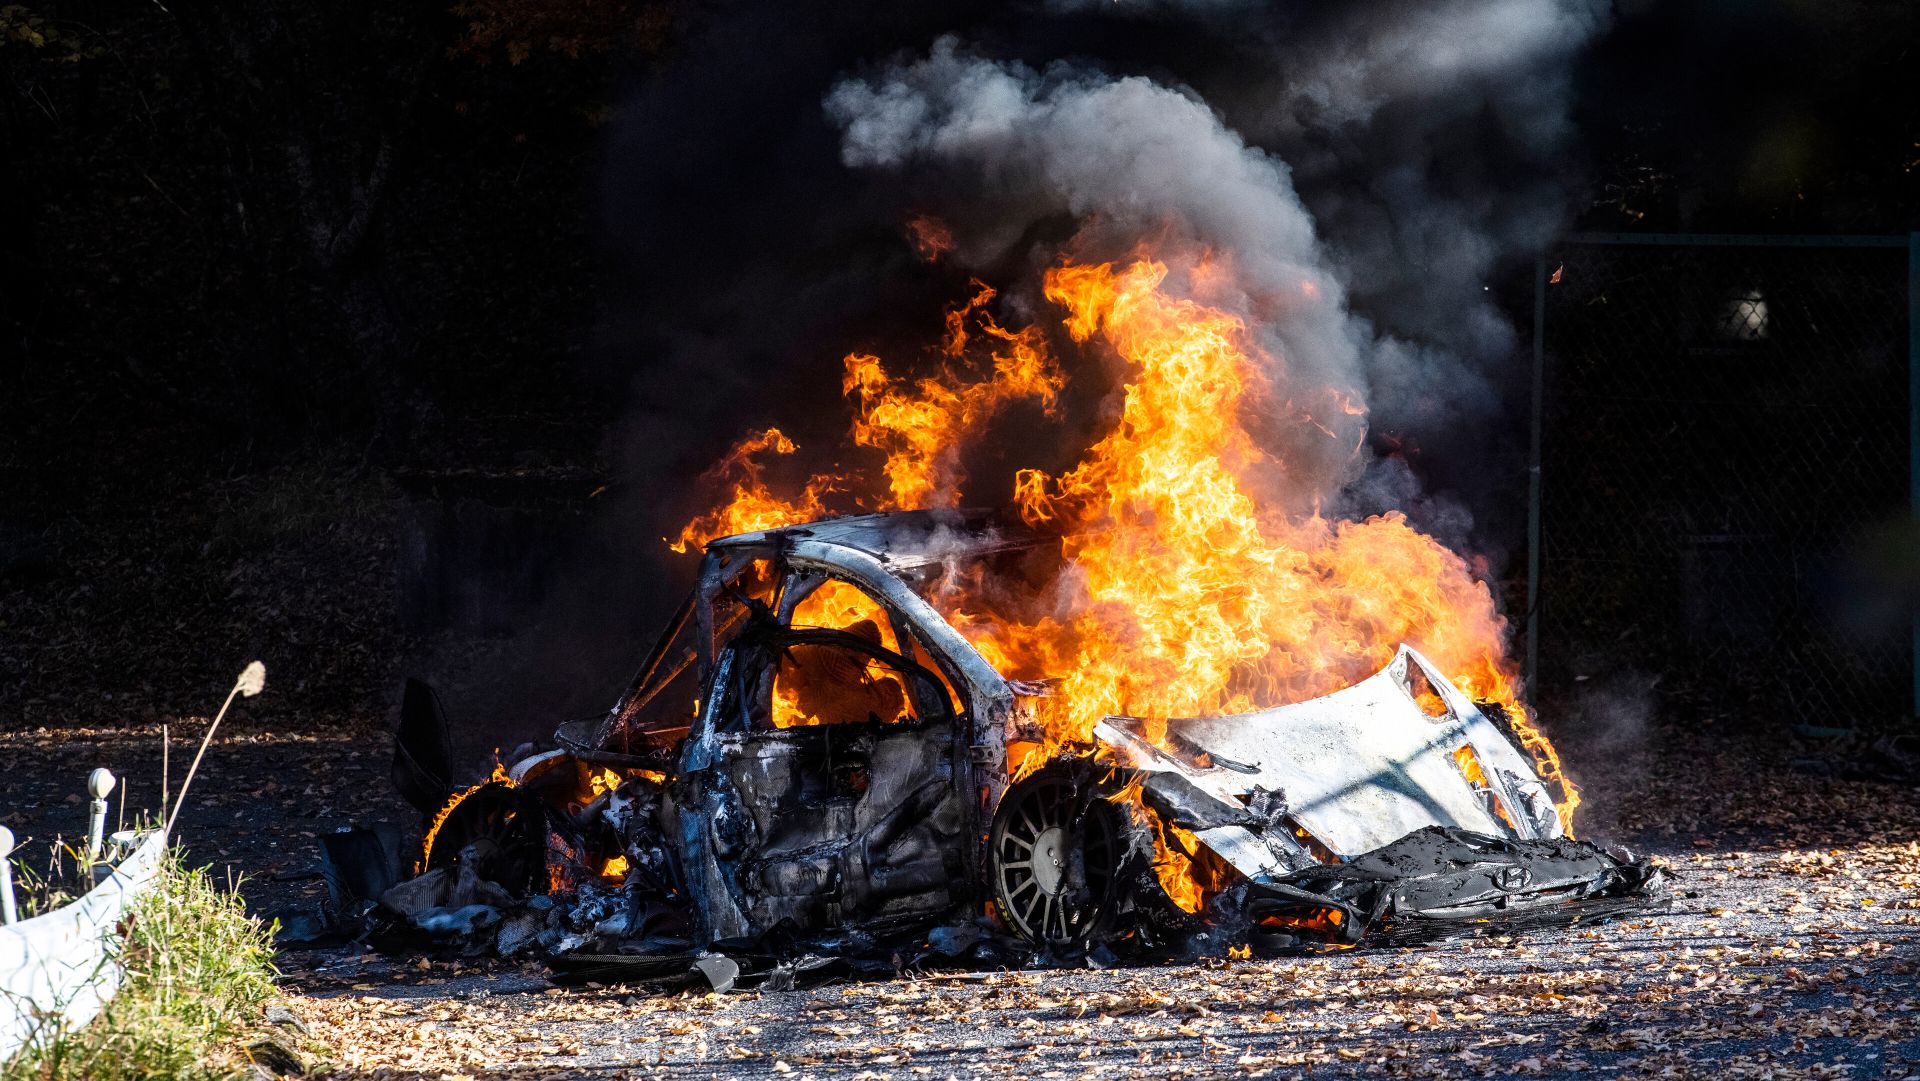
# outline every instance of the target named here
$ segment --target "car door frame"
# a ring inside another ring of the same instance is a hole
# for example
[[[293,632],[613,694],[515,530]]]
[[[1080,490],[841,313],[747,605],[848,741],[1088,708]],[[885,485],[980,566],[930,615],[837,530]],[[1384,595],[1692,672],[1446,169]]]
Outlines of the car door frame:
[[[750,543],[709,545],[696,588],[692,614],[698,621],[703,674],[701,701],[681,753],[676,788],[683,800],[678,840],[697,927],[707,943],[751,933],[751,924],[734,902],[712,846],[709,817],[718,805],[704,784],[725,748],[717,717],[731,656],[718,639],[715,605],[755,560],[768,559],[776,576],[775,607],[787,608],[781,594],[790,575],[819,574],[844,580],[880,602],[897,627],[915,635],[960,700],[953,703],[952,775],[963,819],[961,859],[971,882],[984,881],[986,827],[1007,785],[1005,742],[1014,695],[1007,683],[964,638],[879,557],[854,547],[777,534],[776,544],[763,537]]]

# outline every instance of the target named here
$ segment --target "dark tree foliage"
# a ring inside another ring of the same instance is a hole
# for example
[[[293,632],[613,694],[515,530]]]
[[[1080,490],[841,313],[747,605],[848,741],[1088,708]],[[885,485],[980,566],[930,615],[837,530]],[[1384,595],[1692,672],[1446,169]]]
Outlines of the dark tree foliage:
[[[603,180],[599,130],[624,92],[644,117],[655,95],[617,85],[620,72],[706,62],[678,45],[753,6],[688,0],[451,0],[422,4],[272,0],[39,0],[0,6],[0,380],[0,407],[40,418],[49,396],[153,408],[258,442],[361,433],[389,460],[469,405],[476,372],[499,371],[505,399],[520,402],[534,369],[557,373],[595,327],[593,193]],[[1582,63],[1579,120],[1595,183],[1588,227],[1882,232],[1912,226],[1920,137],[1910,99],[1914,8],[1852,1],[1828,5],[1620,4],[1613,30]],[[871,35],[868,60],[923,42],[941,26],[877,9],[838,17],[911,32]],[[726,175],[669,161],[643,162],[651,190],[709,190]],[[773,4],[766,18],[791,27],[769,46],[792,53],[824,29]],[[749,71],[780,57],[741,58]],[[687,280],[695,295],[718,284]]]
[[[661,3],[640,4],[632,0],[460,0],[450,9],[466,26],[448,53],[453,56],[469,56],[484,64],[500,53],[516,66],[526,61],[536,50],[543,49],[575,59],[630,48],[652,53],[664,46],[673,10]]]
[[[698,501],[686,483],[744,426],[817,416],[819,431],[840,431],[837,358],[848,349],[918,333],[946,296],[941,281],[889,273],[903,255],[887,178],[845,169],[820,99],[835,79],[952,32],[1037,65],[1067,55],[1205,88],[1244,76],[1201,29],[1134,18],[1171,3],[773,0],[0,0],[0,674],[0,716],[62,718],[72,711],[50,688],[89,685],[125,698],[191,685],[179,672],[264,642],[269,664],[298,664],[311,702],[372,703],[397,669],[400,637],[472,622],[475,636],[554,626],[526,656],[545,684],[514,677],[517,698],[487,697],[487,715],[515,721],[601,705],[677,584],[653,524]],[[1578,62],[1577,155],[1593,190],[1581,229],[1895,233],[1920,226],[1920,123],[1911,88],[1919,5],[1878,0],[1616,0],[1612,29]],[[420,608],[417,628],[394,596],[422,583],[448,586]],[[167,628],[216,625],[242,604],[210,650]],[[1339,146],[1360,185],[1375,165]]]
[[[1577,120],[1593,169],[1593,206],[1580,224],[1596,229],[1754,233],[1891,233],[1920,228],[1920,117],[1912,86],[1920,38],[1920,5],[1862,0],[1734,2],[1730,0],[1621,0],[1613,27],[1579,66]]]
[[[504,345],[524,334],[563,336],[584,325],[591,244],[583,235],[597,158],[593,148],[614,96],[613,74],[622,58],[649,56],[666,42],[666,8],[613,0],[472,0],[455,5],[227,0],[48,2],[0,8],[5,161],[0,183],[0,327],[7,339],[0,407],[27,412],[50,397],[98,399],[107,412],[163,411],[239,435],[251,445],[361,432],[376,459],[394,461],[444,417],[447,373],[485,369],[489,359],[458,355],[464,328],[493,321],[481,339]],[[541,365],[568,351],[560,344],[517,358]]]
[[[270,395],[270,407],[285,407],[326,386],[311,376],[329,363],[326,350],[342,358],[373,405],[383,437],[402,437],[413,392],[413,345],[396,321],[385,283],[385,213],[395,164],[424,91],[429,65],[438,58],[440,21],[422,17],[425,7],[352,1],[319,5],[271,0],[185,0],[174,8],[210,118],[216,126],[219,195],[213,199],[220,236],[243,272],[235,284],[248,294],[243,307],[267,318],[244,329],[240,346],[258,358],[255,386]],[[317,341],[293,330],[296,318],[321,331]]]

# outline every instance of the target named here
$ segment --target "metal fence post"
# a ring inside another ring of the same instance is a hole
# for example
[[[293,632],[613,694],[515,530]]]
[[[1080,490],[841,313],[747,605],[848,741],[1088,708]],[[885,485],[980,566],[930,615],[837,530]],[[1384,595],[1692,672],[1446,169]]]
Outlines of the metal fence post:
[[[16,902],[11,871],[11,857],[14,846],[14,836],[11,830],[4,826],[0,826],[0,924],[11,925],[18,921]]]
[[[1548,278],[1545,253],[1536,260],[1531,410],[1531,435],[1528,474],[1528,537],[1526,649],[1524,681],[1528,695],[1537,695],[1538,626],[1541,615],[1540,584],[1541,562],[1541,476],[1543,405],[1545,305]],[[1916,649],[1920,651],[1920,629],[1916,629]],[[1916,677],[1916,693],[1920,695],[1920,677]],[[1920,487],[1916,487],[1916,499],[1920,501]]]
[[[87,786],[90,797],[88,835],[86,858],[90,864],[100,860],[106,832],[104,828],[108,807],[108,798],[117,781],[112,772],[104,767],[98,767],[88,775]]]
[[[1910,509],[1916,525],[1920,527],[1920,230],[1908,235],[1909,427]],[[1913,630],[1913,706],[1916,719],[1920,721],[1920,613],[1916,613]]]

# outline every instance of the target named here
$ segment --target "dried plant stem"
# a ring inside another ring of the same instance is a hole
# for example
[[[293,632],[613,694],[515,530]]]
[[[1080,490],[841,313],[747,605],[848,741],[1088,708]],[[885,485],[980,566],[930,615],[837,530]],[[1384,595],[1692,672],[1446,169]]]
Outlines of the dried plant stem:
[[[187,796],[188,789],[207,748],[230,706],[241,690],[241,683],[237,681],[207,730],[183,780],[181,788],[165,824],[163,832],[171,838],[173,828]]]

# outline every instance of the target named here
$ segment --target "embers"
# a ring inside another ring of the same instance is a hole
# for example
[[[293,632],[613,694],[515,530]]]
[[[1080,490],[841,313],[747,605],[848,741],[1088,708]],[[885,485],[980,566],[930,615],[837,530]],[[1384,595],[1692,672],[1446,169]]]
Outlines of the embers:
[[[669,837],[675,827],[672,800],[661,772],[637,767],[611,768],[556,751],[529,757],[453,797],[445,807],[429,813],[420,874],[351,905],[335,904],[336,931],[360,935],[390,948],[427,947],[463,955],[540,953],[545,956],[581,948],[618,948],[651,938],[656,946],[685,949],[687,924]]]

